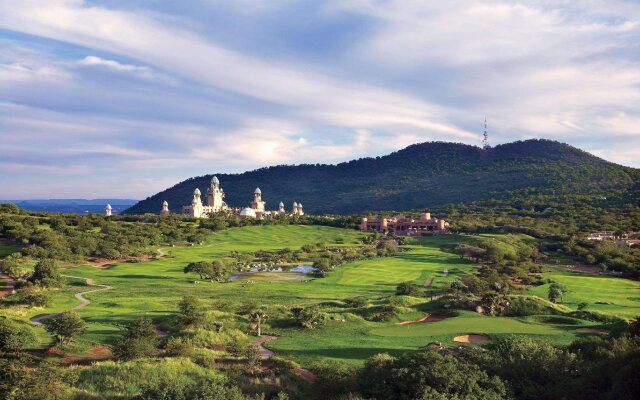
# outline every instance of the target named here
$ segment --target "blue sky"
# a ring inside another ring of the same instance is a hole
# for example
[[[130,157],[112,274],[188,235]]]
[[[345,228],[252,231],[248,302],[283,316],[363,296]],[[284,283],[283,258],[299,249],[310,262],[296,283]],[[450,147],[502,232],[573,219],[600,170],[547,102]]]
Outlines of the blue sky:
[[[188,177],[218,172],[239,172],[268,165],[343,161],[359,157],[382,155],[414,143],[435,140],[480,144],[484,116],[488,121],[492,144],[530,138],[546,138],[567,142],[614,162],[640,168],[640,4],[636,1],[545,1],[489,1],[337,0],[333,1],[219,0],[164,1],[158,0],[0,0],[0,198],[120,197],[143,198]]]

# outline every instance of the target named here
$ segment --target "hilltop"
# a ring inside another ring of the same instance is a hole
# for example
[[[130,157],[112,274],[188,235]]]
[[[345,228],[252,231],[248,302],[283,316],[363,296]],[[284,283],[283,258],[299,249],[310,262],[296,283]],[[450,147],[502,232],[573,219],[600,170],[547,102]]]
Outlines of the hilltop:
[[[226,202],[233,206],[247,206],[256,186],[261,188],[269,209],[275,209],[282,199],[289,209],[293,201],[301,201],[308,213],[330,213],[343,214],[382,210],[404,210],[435,207],[452,203],[466,203],[490,199],[512,199],[530,194],[553,194],[557,196],[565,194],[585,194],[613,199],[630,199],[640,188],[640,170],[611,163],[570,145],[548,140],[528,140],[499,145],[486,151],[478,147],[464,144],[439,142],[431,142],[416,144],[382,157],[357,159],[335,165],[313,164],[267,167],[239,174],[217,174],[227,195]],[[181,206],[189,203],[196,187],[205,192],[213,173],[185,180],[136,204],[124,212],[129,214],[158,213],[164,200],[168,201],[173,212],[179,212]]]

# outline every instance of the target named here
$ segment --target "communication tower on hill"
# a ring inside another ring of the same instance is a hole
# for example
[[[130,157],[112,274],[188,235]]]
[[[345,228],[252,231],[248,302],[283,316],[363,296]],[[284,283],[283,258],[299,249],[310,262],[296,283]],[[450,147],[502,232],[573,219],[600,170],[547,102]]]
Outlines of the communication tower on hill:
[[[489,144],[487,128],[486,118],[485,116],[484,129],[483,135],[482,146],[483,150],[487,150],[490,149],[490,145]]]

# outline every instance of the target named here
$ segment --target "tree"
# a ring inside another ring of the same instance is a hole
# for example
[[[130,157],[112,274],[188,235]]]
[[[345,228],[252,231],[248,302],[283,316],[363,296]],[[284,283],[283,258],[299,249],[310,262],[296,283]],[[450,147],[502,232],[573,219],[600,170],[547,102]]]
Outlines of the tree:
[[[5,318],[0,318],[0,353],[12,353],[17,354],[28,347],[37,343],[37,340],[32,328],[25,324],[20,324]]]
[[[158,337],[154,326],[151,320],[147,318],[141,318],[131,323],[126,329],[123,335],[113,347],[113,353],[118,359],[127,360],[154,355]]]
[[[21,253],[13,253],[5,258],[2,264],[2,271],[14,279],[18,279],[25,278],[23,267],[26,262],[25,256],[24,258]]]
[[[256,309],[249,313],[249,317],[250,321],[256,324],[257,334],[257,336],[261,337],[261,331],[262,323],[266,321],[268,317],[267,310],[261,307],[257,309]]]
[[[421,399],[440,399],[497,400],[505,398],[507,393],[505,385],[499,377],[490,376],[476,365],[450,355],[444,355],[434,352],[417,352],[407,353],[397,358],[387,355],[377,355],[366,361],[364,369],[360,375],[360,387],[363,395],[367,398],[408,400]]]
[[[55,260],[51,259],[39,259],[34,268],[34,271],[29,280],[34,283],[47,287],[56,287],[61,286],[62,278],[59,272],[59,268]]]
[[[193,262],[188,264],[184,269],[184,273],[195,273],[199,275],[200,279],[210,279],[211,273],[211,263],[204,261],[197,262]]]
[[[548,300],[554,303],[563,302],[563,298],[564,294],[566,291],[566,287],[563,285],[557,283],[553,283],[549,286],[548,293]]]
[[[218,282],[223,282],[228,279],[232,272],[232,268],[229,263],[224,260],[215,260],[211,265],[211,269],[210,278]]]
[[[399,284],[396,288],[396,295],[418,296],[422,294],[421,293],[419,286],[411,282],[404,282]]]
[[[182,323],[184,326],[195,325],[201,322],[204,318],[205,314],[202,309],[200,300],[196,296],[190,295],[185,295],[178,305],[180,310]]]
[[[43,321],[46,330],[53,335],[59,344],[67,344],[76,336],[82,333],[86,330],[86,324],[75,310],[70,310],[54,316]]]
[[[318,326],[324,323],[326,319],[326,314],[322,312],[320,308],[316,306],[311,306],[304,308],[296,308],[292,309],[293,314],[296,321],[300,326],[306,329],[313,329]]]

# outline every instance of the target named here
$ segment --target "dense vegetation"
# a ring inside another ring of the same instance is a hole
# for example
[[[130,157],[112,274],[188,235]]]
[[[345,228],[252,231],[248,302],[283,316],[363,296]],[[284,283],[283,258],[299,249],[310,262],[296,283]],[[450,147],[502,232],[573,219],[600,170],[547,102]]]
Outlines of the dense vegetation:
[[[640,190],[640,173],[637,169],[629,168],[610,163],[568,145],[546,140],[526,140],[497,146],[487,151],[474,146],[449,143],[427,143],[417,144],[383,157],[361,159],[333,165],[274,166],[240,174],[217,174],[227,195],[226,201],[233,206],[244,206],[250,202],[253,189],[258,186],[262,189],[269,207],[274,209],[279,201],[284,200],[288,208],[293,201],[303,201],[306,211],[316,214],[326,213],[345,214],[384,210],[405,210],[421,208],[434,208],[448,204],[492,199],[509,201],[526,196],[545,195],[553,196],[588,195],[607,208],[630,203],[638,207],[638,194]],[[163,201],[167,200],[174,211],[191,201],[193,190],[197,187],[204,191],[213,175],[205,175],[184,181],[137,204],[125,212],[130,214],[159,213]]]

